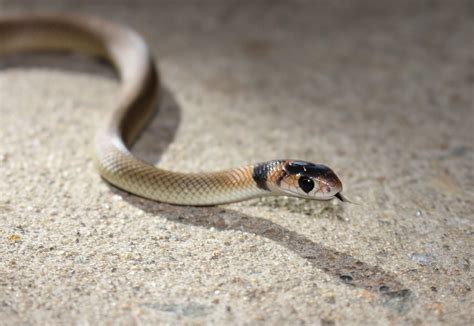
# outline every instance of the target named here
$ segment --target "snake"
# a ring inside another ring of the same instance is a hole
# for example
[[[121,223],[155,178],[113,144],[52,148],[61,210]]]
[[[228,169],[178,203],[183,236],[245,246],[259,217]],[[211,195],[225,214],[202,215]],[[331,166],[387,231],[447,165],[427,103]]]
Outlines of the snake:
[[[11,15],[0,17],[0,55],[8,55],[20,53],[59,52],[76,53],[104,60],[110,64],[118,75],[120,86],[115,108],[97,130],[94,142],[93,160],[101,177],[113,186],[140,197],[176,205],[205,206],[216,205],[240,201],[263,196],[289,196],[315,200],[329,200],[335,197],[342,201],[348,201],[342,194],[343,184],[333,170],[324,164],[317,164],[301,160],[285,159],[278,159],[215,172],[179,172],[162,169],[133,155],[130,149],[154,115],[160,96],[160,85],[158,72],[150,50],[142,37],[130,27],[98,18],[79,14],[50,13],[38,14]]]

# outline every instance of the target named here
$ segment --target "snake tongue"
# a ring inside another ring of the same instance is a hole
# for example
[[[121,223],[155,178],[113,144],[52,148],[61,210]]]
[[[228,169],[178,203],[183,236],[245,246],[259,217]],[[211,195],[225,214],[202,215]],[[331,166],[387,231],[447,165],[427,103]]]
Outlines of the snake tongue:
[[[338,199],[342,202],[349,203],[357,205],[361,205],[359,203],[355,202],[352,201],[343,196],[341,193],[338,193],[333,196]]]
[[[346,202],[348,200],[340,193],[336,193],[338,194],[333,195],[342,202]]]

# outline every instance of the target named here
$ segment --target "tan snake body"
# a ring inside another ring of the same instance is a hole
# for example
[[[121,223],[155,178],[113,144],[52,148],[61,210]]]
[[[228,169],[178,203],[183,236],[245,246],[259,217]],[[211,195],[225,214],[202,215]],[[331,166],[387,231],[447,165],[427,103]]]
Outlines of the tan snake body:
[[[129,148],[155,112],[159,88],[159,78],[148,48],[140,36],[126,27],[86,16],[57,14],[55,15],[31,15],[7,17],[0,18],[0,54],[8,54],[22,52],[55,51],[73,51],[105,59],[112,64],[118,73],[121,81],[121,90],[116,109],[105,124],[101,126],[96,136],[94,160],[100,174],[105,180],[119,188],[139,196],[162,202],[181,205],[212,205],[238,201],[265,195],[283,195],[324,200],[336,197],[343,200],[341,182],[331,169],[324,165],[292,160],[275,160],[219,172],[199,173],[182,173],[163,170],[139,159],[130,153]]]

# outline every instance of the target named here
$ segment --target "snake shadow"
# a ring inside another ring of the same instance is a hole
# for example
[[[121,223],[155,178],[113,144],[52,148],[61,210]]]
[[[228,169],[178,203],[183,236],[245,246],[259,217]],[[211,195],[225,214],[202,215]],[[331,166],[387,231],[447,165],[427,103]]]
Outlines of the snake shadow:
[[[412,306],[414,294],[399,281],[396,276],[378,267],[359,260],[347,254],[313,241],[295,231],[291,231],[273,222],[263,218],[250,216],[224,206],[204,207],[192,207],[176,206],[147,200],[122,191],[112,186],[108,186],[114,193],[118,194],[128,203],[150,214],[165,218],[173,222],[224,231],[229,230],[236,230],[264,237],[294,252],[317,268],[332,276],[335,280],[349,286],[364,289],[376,294],[380,303],[384,306],[401,314],[406,313]],[[181,117],[181,109],[170,91],[163,87],[162,94],[157,114],[143,133],[133,149],[134,154],[150,163],[157,163],[165,149],[174,139]]]

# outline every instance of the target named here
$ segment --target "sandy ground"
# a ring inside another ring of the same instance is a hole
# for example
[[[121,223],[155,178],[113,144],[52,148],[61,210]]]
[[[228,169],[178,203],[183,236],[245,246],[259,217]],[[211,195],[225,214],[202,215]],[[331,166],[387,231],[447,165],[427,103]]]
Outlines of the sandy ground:
[[[89,13],[132,26],[145,36],[158,60],[165,94],[157,116],[134,149],[136,154],[163,167],[183,171],[213,170],[278,158],[296,158],[329,164],[342,178],[346,195],[362,205],[345,205],[284,198],[269,198],[210,208],[176,207],[140,199],[112,188],[100,179],[92,164],[90,150],[94,132],[113,108],[118,88],[110,70],[97,62],[73,56],[21,56],[1,59],[0,80],[0,324],[170,324],[297,324],[330,325],[359,324],[463,325],[473,321],[474,183],[474,119],[473,96],[474,74],[474,6],[472,1],[383,1],[267,3],[239,2],[169,2],[81,1],[4,1],[0,1],[0,14],[49,9]]]

